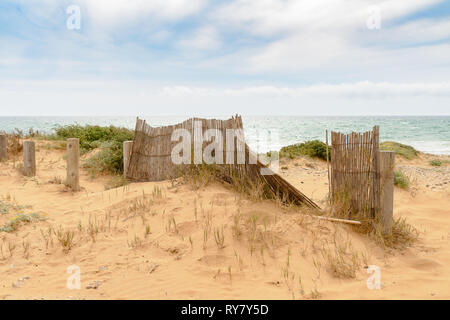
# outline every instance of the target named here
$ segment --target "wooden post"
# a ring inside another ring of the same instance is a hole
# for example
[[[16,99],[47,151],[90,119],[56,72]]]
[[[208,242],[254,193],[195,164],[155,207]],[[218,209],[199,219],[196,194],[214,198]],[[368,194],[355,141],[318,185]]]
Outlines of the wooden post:
[[[80,157],[79,148],[79,138],[71,138],[67,140],[67,172],[66,185],[70,187],[74,191],[80,191],[79,180],[79,155]]]
[[[0,137],[0,162],[2,161],[6,161],[7,159],[7,137],[5,134],[1,134]]]
[[[328,178],[328,185],[329,191],[328,195],[328,199],[331,203],[331,184],[330,173],[329,156],[328,136],[328,130],[326,130],[326,154]]]
[[[389,151],[379,151],[380,187],[380,218],[383,225],[383,232],[388,233],[390,232],[392,227],[393,221],[393,211],[394,189],[394,178],[395,156],[395,152]]]
[[[124,178],[127,178],[127,173],[129,162],[131,155],[133,143],[133,141],[124,141],[123,144],[123,152],[124,174]]]
[[[35,176],[36,172],[35,151],[35,142],[30,140],[28,141],[24,141],[23,144],[24,167],[24,175],[27,176]]]

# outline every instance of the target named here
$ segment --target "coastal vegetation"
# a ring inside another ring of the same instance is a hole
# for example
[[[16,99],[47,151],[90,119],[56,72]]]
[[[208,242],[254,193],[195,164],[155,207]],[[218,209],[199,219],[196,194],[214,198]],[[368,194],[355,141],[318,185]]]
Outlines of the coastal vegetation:
[[[417,157],[419,153],[418,151],[411,146],[396,142],[390,141],[386,141],[381,143],[380,144],[380,150],[387,151],[394,151],[396,154],[401,156],[409,160],[411,160]]]
[[[43,217],[38,213],[24,214],[26,213],[18,213],[15,217],[4,223],[4,225],[0,228],[0,232],[5,232],[9,233],[17,231],[21,224],[27,224],[36,221],[42,221],[46,219]]]
[[[65,140],[69,138],[78,138],[80,141],[80,145],[81,153],[85,153],[94,149],[100,147],[106,143],[119,143],[121,144],[125,141],[133,139],[133,131],[128,129],[112,126],[105,127],[89,125],[82,126],[77,124],[73,125],[61,126],[55,129],[56,134],[55,138]]]
[[[401,171],[398,171],[398,170],[394,172],[394,185],[402,189],[408,189],[410,184],[409,178]]]
[[[30,129],[25,133],[17,128],[13,133],[8,133],[8,154],[15,155],[19,154],[22,150],[22,145],[19,139],[32,139],[49,141],[41,147],[48,149],[65,150],[66,146],[65,141],[69,138],[78,138],[80,141],[80,152],[82,155],[87,154],[95,149],[99,149],[99,151],[95,152],[88,156],[83,165],[89,172],[93,176],[100,174],[119,174],[123,173],[123,141],[133,140],[134,131],[126,128],[111,126],[104,127],[96,125],[84,125],[74,124],[72,125],[59,126],[54,129],[54,132],[46,134]]]
[[[10,133],[6,133],[7,137],[7,149],[8,155],[12,156],[13,157],[17,157],[21,152],[23,147],[21,143],[20,144],[20,140],[23,136],[23,132],[17,129],[14,132]],[[4,133],[2,132],[0,131],[0,133]]]
[[[312,158],[318,158],[323,160],[327,159],[326,143],[316,140],[304,141],[306,142],[286,146],[280,149],[279,156],[281,158],[288,158],[293,159],[300,156],[308,156]],[[329,147],[329,159],[331,159],[331,147]],[[268,152],[267,156],[270,156],[271,152]]]
[[[430,165],[433,166],[440,166],[442,165],[442,161],[438,159],[434,159],[430,161]]]
[[[125,128],[121,128],[113,126],[106,127],[87,125],[83,126],[79,125],[68,125],[56,128],[56,138],[60,140],[64,140],[68,138],[78,138],[80,141],[80,152],[84,154],[98,148],[99,150],[88,157],[83,164],[83,165],[92,176],[109,173],[114,174],[119,174],[123,173],[123,141],[133,140],[133,131]]]

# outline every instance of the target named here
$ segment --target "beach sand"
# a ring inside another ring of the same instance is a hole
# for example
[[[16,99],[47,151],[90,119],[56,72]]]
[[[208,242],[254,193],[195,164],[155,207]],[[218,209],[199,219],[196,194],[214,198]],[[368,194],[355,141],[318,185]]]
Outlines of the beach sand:
[[[450,299],[450,166],[431,167],[428,163],[432,156],[422,155],[414,162],[397,158],[397,166],[410,176],[412,183],[410,190],[395,189],[394,217],[403,217],[421,232],[418,241],[410,247],[402,249],[383,248],[372,239],[353,230],[351,226],[316,219],[307,215],[308,211],[283,207],[272,201],[253,201],[216,182],[196,190],[181,181],[135,183],[105,191],[109,176],[91,178],[82,168],[80,182],[83,190],[74,194],[64,186],[65,170],[64,151],[47,147],[51,142],[37,141],[37,177],[23,177],[17,167],[21,159],[0,163],[0,199],[5,211],[0,217],[0,227],[19,214],[37,213],[47,220],[23,224],[14,232],[0,232],[0,299]],[[281,175],[323,207],[328,191],[326,162],[300,158],[281,162]],[[369,290],[366,283],[368,276],[365,266],[377,265],[381,272],[381,290]],[[68,267],[74,265],[80,268],[81,289],[67,289]],[[61,244],[72,231],[74,236],[70,250],[65,250]],[[342,260],[335,259],[337,254]]]

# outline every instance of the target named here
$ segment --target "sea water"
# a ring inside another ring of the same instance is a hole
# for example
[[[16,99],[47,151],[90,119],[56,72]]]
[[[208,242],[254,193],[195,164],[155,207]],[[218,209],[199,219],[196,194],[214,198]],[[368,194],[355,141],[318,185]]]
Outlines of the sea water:
[[[278,150],[283,146],[315,139],[325,141],[325,130],[347,133],[352,132],[361,132],[371,130],[374,125],[380,125],[380,141],[396,141],[410,145],[423,152],[435,154],[450,154],[450,116],[243,116],[243,121],[246,140],[250,147],[256,151],[261,152],[272,150]],[[51,133],[56,127],[71,124],[78,124],[83,125],[88,124],[105,126],[112,125],[134,129],[136,117],[127,116],[59,117],[0,117],[0,131],[12,132],[16,128],[25,132],[30,128],[45,133]],[[160,126],[179,123],[187,119],[187,116],[142,116],[151,126]],[[271,140],[266,139],[264,133],[270,133]],[[226,117],[213,117],[220,119],[226,119]]]

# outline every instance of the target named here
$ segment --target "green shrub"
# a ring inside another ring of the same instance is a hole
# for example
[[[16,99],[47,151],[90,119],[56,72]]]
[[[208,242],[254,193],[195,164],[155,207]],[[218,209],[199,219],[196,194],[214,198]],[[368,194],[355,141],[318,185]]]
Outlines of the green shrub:
[[[133,131],[125,128],[120,128],[112,126],[106,127],[88,125],[84,126],[76,124],[74,125],[69,125],[56,128],[56,138],[61,139],[76,138],[80,139],[80,151],[82,154],[100,147],[100,151],[93,155],[83,163],[83,167],[87,168],[91,176],[107,173],[118,174],[123,173],[123,142],[132,140],[134,135]]]
[[[404,189],[408,189],[409,187],[410,182],[408,178],[403,172],[399,171],[395,171],[394,174],[394,185],[399,187],[400,188]]]
[[[84,126],[83,126],[77,124],[73,125],[61,126],[56,128],[56,136],[63,139],[76,138],[80,139],[80,148],[82,153],[98,148],[102,143],[107,141],[109,142],[113,141],[122,143],[133,139],[133,131],[125,128],[121,128],[113,126],[105,127],[88,125]]]
[[[418,151],[413,148],[412,146],[407,145],[396,142],[389,141],[385,141],[385,142],[380,143],[380,150],[389,151],[393,151],[398,155],[402,156],[407,159],[410,160],[416,158],[418,155]]]
[[[430,165],[433,166],[440,166],[442,165],[442,161],[438,160],[439,159],[435,159],[431,161],[430,160]]]
[[[105,174],[110,173],[115,174],[119,174],[123,173],[123,144],[119,142],[115,141],[109,141],[101,144],[100,147],[100,151],[91,156],[86,160],[84,162],[82,166],[87,169],[91,176],[93,177],[99,174]]]
[[[326,144],[318,140],[313,140],[311,141],[305,141],[307,142],[292,145],[281,148],[280,153],[280,158],[287,157],[292,159],[298,156],[308,156],[318,158],[325,160],[327,159],[326,154]],[[331,149],[329,146],[329,160],[331,157]]]

